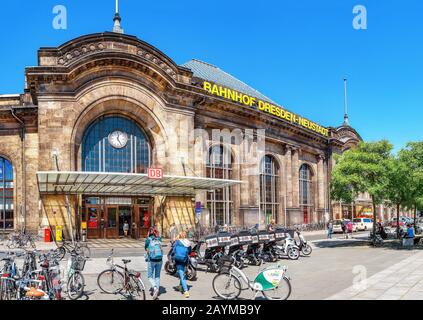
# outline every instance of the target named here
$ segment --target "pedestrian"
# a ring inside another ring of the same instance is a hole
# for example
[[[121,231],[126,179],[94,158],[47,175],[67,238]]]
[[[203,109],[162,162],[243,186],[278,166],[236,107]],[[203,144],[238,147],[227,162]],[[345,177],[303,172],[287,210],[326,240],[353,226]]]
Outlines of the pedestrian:
[[[172,250],[172,254],[174,258],[175,262],[176,269],[180,279],[180,285],[176,289],[182,292],[186,298],[190,297],[185,277],[185,272],[187,265],[189,261],[189,255],[192,249],[190,241],[187,239],[187,235],[185,231],[180,232],[175,243],[174,244]]]
[[[128,235],[129,229],[129,225],[127,221],[125,220],[123,227],[124,235],[126,238]]]
[[[350,236],[352,240],[353,232],[353,225],[352,221],[348,221],[347,224],[347,232],[351,234]]]
[[[173,243],[176,239],[178,231],[175,223],[172,223],[169,229],[170,240],[172,244]]]
[[[218,233],[220,229],[220,227],[217,223],[214,228],[215,233]]]
[[[145,243],[146,256],[146,260],[148,263],[148,278],[150,285],[150,289],[152,292],[153,300],[157,300],[159,295],[160,285],[160,275],[162,266],[163,254],[162,246],[162,242],[157,230],[153,226],[149,230]]]
[[[342,231],[345,239],[346,239],[348,238],[347,231],[346,221],[344,221],[346,220],[342,221]]]
[[[272,219],[270,222],[270,224],[268,224],[267,229],[268,232],[274,232],[276,228],[276,223],[275,219]]]
[[[407,232],[405,236],[406,239],[414,239],[415,235],[415,233],[414,229],[411,224],[407,224]]]
[[[332,239],[333,228],[333,224],[331,220],[330,219],[327,225],[327,237],[328,239]]]

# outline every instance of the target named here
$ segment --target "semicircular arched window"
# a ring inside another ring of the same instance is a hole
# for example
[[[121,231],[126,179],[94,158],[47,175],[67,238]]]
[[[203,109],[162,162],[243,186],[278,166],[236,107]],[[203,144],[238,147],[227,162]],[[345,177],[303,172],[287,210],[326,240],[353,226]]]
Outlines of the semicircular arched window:
[[[146,173],[150,163],[150,145],[146,135],[142,129],[132,120],[119,116],[103,116],[91,124],[85,132],[82,141],[82,170],[92,172],[111,172],[134,173]]]
[[[269,224],[272,219],[275,219],[277,223],[279,223],[278,219],[279,203],[279,199],[278,195],[279,189],[279,166],[275,158],[271,155],[267,155],[261,160],[260,173],[260,200],[261,212],[265,215],[266,223]]]
[[[11,162],[4,158],[0,156],[0,229],[14,229],[14,207],[13,203],[14,189],[13,174],[14,176],[13,167]]]
[[[300,167],[299,176],[299,195],[300,207],[303,214],[303,223],[306,224],[311,223],[312,217],[313,206],[314,200],[313,202],[312,181],[312,173],[310,168],[308,164],[304,164]]]

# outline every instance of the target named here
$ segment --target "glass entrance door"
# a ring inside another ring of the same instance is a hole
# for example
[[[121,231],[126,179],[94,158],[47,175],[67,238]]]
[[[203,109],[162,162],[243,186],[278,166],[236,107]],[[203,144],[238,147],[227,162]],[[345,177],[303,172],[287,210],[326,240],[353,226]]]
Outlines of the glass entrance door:
[[[116,206],[107,206],[106,209],[106,221],[104,238],[117,238],[119,234],[118,227],[118,207]]]
[[[148,231],[151,225],[150,214],[150,212],[149,207],[148,207],[142,206],[144,207],[138,207],[139,217],[140,232],[139,236],[142,238],[146,237],[148,233]]]
[[[87,206],[86,211],[86,217],[85,221],[87,222],[87,237],[90,239],[96,239],[100,237],[101,230],[100,229],[100,213],[101,211],[99,206]]]
[[[124,236],[124,226],[126,222],[129,226],[128,237],[131,235],[132,218],[131,213],[131,207],[129,206],[119,206],[119,216],[118,220],[119,228],[119,236],[122,237]]]

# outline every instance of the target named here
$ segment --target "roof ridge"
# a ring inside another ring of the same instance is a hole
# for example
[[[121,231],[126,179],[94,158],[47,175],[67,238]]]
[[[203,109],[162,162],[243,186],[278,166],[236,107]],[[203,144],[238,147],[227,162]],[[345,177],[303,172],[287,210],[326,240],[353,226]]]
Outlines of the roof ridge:
[[[201,59],[192,58],[191,61],[194,61],[199,62],[206,65],[210,66],[223,71],[223,70],[218,67],[217,66],[207,62],[200,60]]]
[[[250,94],[253,95],[258,95],[255,97],[261,97],[268,102],[275,103],[272,99],[262,93],[250,85],[231,74],[217,66],[211,64],[195,58],[192,58],[192,59],[181,65],[189,64],[187,63],[194,62],[199,63],[203,65],[211,67],[218,70],[223,74],[237,82],[248,89],[249,90],[251,90]],[[248,92],[243,92],[246,93]]]

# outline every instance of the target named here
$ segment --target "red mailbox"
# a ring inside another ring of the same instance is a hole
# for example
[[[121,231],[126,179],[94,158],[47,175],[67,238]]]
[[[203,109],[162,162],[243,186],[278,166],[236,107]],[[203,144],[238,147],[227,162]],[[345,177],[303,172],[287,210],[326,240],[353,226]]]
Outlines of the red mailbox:
[[[51,232],[49,228],[45,228],[44,231],[44,242],[51,242]]]

